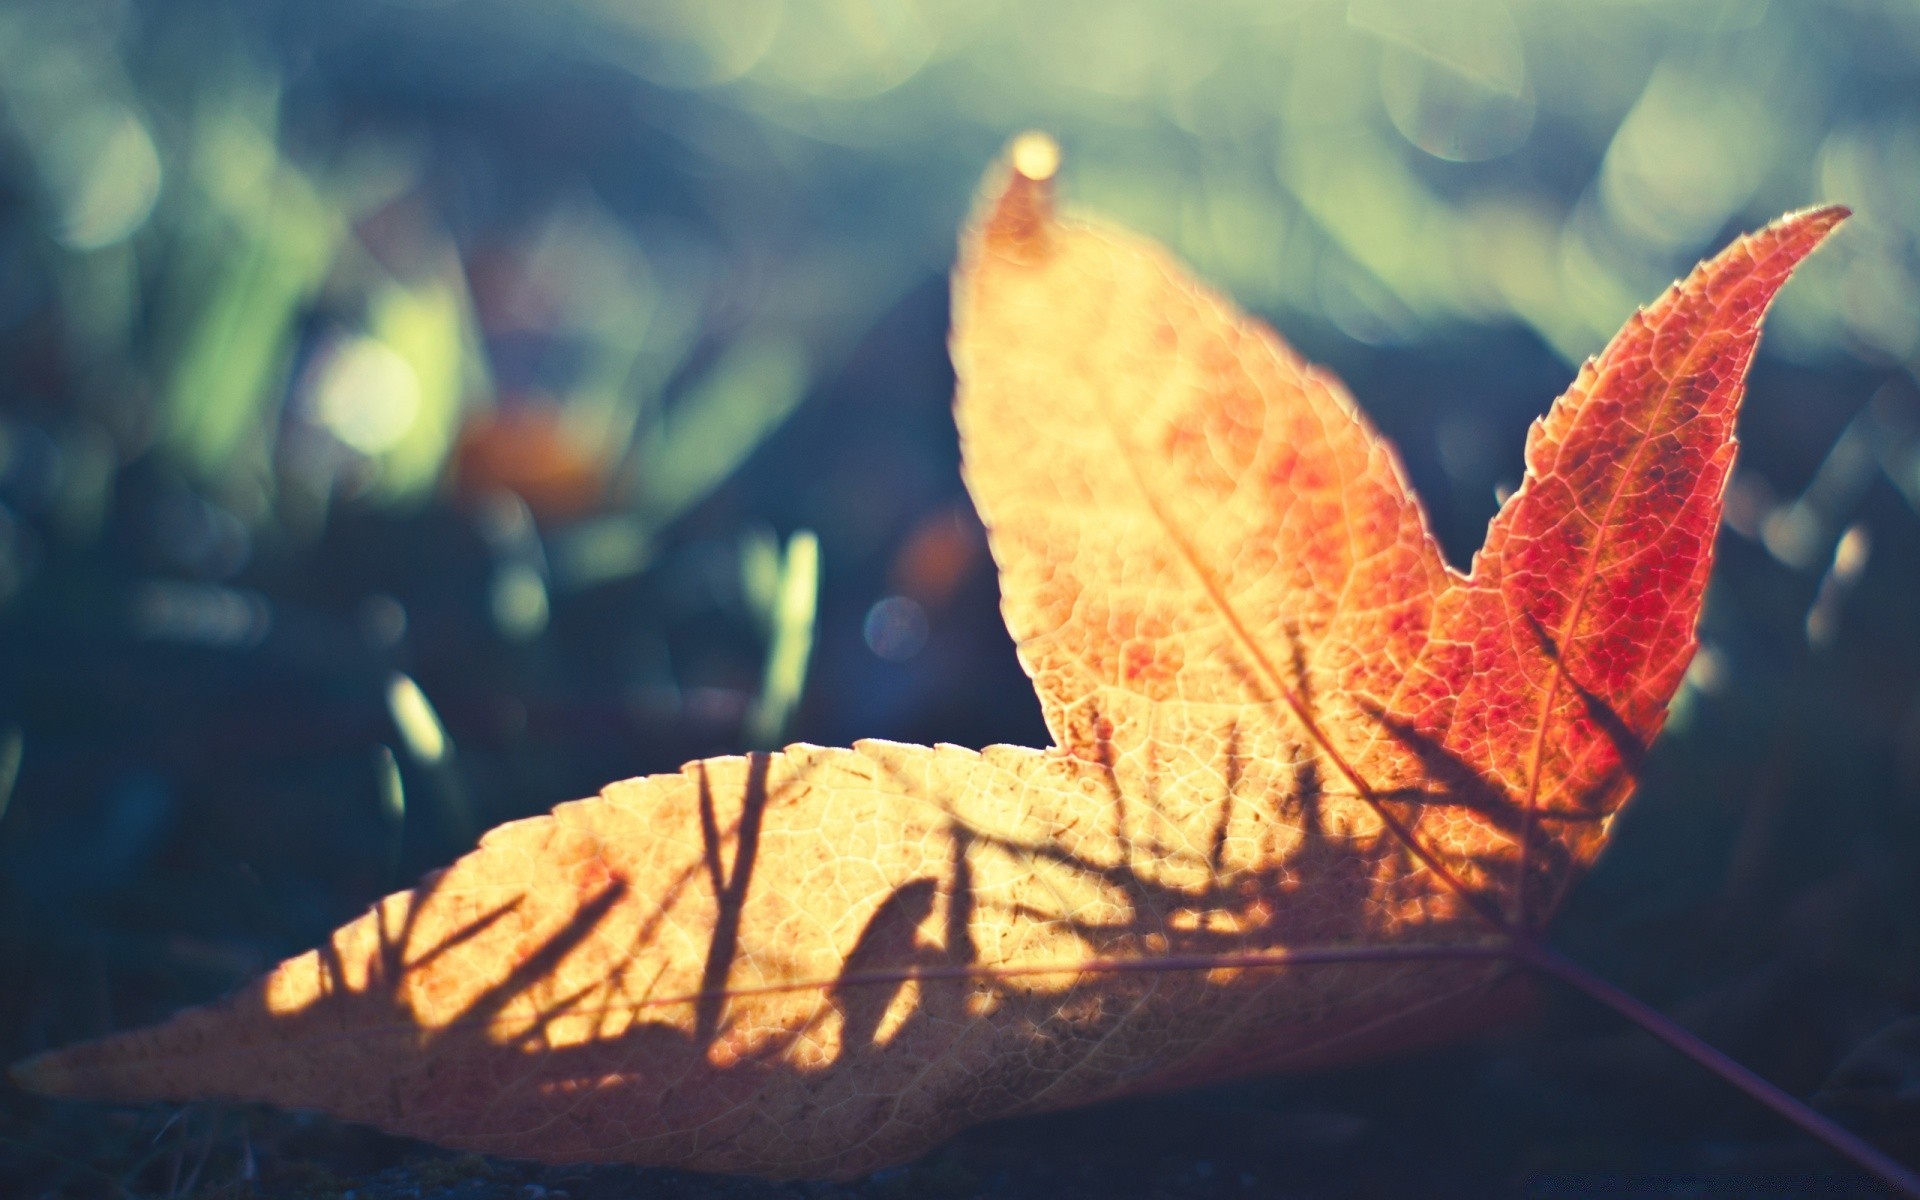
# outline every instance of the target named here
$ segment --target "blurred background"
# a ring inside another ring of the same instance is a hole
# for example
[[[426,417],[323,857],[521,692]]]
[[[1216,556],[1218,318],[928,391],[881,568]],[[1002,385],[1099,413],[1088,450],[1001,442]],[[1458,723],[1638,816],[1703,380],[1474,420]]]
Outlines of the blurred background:
[[[1900,0],[1174,2],[1170,0],[546,0],[9,0],[0,10],[0,1059],[146,1020],[228,989],[514,817],[709,753],[858,738],[1041,744],[1045,732],[996,613],[991,561],[956,475],[944,277],[980,173],[1015,132],[1037,126],[1061,138],[1068,198],[1154,235],[1344,378],[1401,452],[1452,558],[1463,565],[1518,471],[1525,426],[1635,307],[1733,235],[1807,203],[1843,201],[1858,215],[1785,291],[1756,368],[1702,651],[1615,846],[1557,926],[1569,951],[1910,1160],[1920,1156],[1920,6]],[[1856,1194],[1857,1177],[1614,1019],[1543,987],[1530,1017],[1492,1040],[1328,1079],[1263,1083],[982,1130],[902,1172],[806,1192],[657,1172],[551,1171],[451,1157],[322,1121],[201,1105],[177,1113],[46,1104],[0,1087],[0,1190],[9,1195],[1010,1195],[1625,1194]]]

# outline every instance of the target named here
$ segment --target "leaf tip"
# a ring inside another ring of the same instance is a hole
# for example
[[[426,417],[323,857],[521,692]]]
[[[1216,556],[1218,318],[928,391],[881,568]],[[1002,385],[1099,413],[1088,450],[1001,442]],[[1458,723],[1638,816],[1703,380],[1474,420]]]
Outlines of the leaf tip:
[[[1052,179],[1059,169],[1061,158],[1060,147],[1055,139],[1042,131],[1028,131],[1018,136],[1010,145],[1009,158],[1015,174],[1029,181],[1044,183]]]
[[[1807,208],[1786,214],[1763,231],[1763,235],[1772,235],[1791,247],[1795,263],[1823,243],[1832,232],[1852,215],[1851,208],[1840,204],[1826,204]]]
[[[1054,181],[1063,159],[1058,141],[1044,132],[1028,131],[1012,140],[1004,158],[1007,165],[996,189],[990,184],[983,232],[988,243],[1023,260],[1035,257],[1046,249],[1048,230],[1054,215]]]

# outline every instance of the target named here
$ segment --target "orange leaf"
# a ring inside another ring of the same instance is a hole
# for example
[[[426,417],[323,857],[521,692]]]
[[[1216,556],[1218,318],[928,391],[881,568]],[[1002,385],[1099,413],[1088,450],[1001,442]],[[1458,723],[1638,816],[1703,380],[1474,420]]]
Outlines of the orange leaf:
[[[967,477],[999,564],[1006,617],[1057,744],[1046,750],[860,744],[694,763],[492,831],[477,850],[234,996],[161,1025],[38,1057],[14,1073],[42,1092],[130,1099],[223,1095],[319,1109],[449,1145],[550,1160],[615,1159],[778,1176],[847,1176],[911,1157],[972,1122],[1239,1074],[1351,1062],[1472,1026],[1521,945],[1597,853],[1689,658],[1732,448],[1733,419],[1765,305],[1844,212],[1803,212],[1734,244],[1634,319],[1532,431],[1525,484],[1503,507],[1468,577],[1445,565],[1393,455],[1339,386],[1139,237],[1054,215],[1050,143],[1023,141],[965,244],[955,282],[953,346]]]

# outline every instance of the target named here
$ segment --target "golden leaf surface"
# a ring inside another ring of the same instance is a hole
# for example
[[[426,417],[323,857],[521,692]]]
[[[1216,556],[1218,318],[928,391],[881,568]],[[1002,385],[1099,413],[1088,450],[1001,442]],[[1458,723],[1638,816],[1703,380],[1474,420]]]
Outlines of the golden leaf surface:
[[[1141,238],[1054,213],[1051,145],[1024,140],[991,185],[955,276],[953,349],[966,474],[1000,568],[1005,615],[1057,745],[1043,750],[860,743],[694,763],[492,831],[475,851],[232,996],[159,1025],[48,1054],[14,1068],[22,1084],[50,1093],[129,1099],[229,1096],[321,1110],[447,1145],[548,1160],[621,1160],[781,1177],[846,1177],[909,1158],[973,1122],[1245,1073],[1348,1063],[1471,1027],[1522,941],[1597,853],[1691,654],[1744,378],[1772,294],[1845,213],[1810,210],[1737,242],[1636,317],[1532,431],[1525,484],[1501,510],[1469,577],[1446,567],[1394,457],[1341,387]]]

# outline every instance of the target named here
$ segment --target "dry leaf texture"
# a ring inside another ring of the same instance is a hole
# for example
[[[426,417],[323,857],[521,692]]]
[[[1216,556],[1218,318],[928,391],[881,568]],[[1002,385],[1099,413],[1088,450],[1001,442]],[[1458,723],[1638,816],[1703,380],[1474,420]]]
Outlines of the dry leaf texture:
[[[953,346],[967,477],[1001,570],[1005,615],[1057,743],[1048,750],[859,744],[699,762],[492,831],[472,853],[221,1003],[20,1065],[15,1077],[44,1092],[126,1099],[232,1096],[321,1110],[453,1146],[552,1160],[625,1160],[775,1176],[848,1176],[914,1156],[968,1123],[1251,1071],[1329,1066],[1443,1036],[1471,1025],[1507,969],[1502,952],[1537,927],[1597,851],[1688,661],[1733,447],[1732,426],[1763,311],[1792,268],[1845,214],[1811,210],[1739,241],[1635,318],[1531,432],[1525,476],[1465,578],[1444,564],[1394,456],[1340,387],[1142,238],[1054,215],[1048,148],[1027,142],[992,183],[955,277]]]

